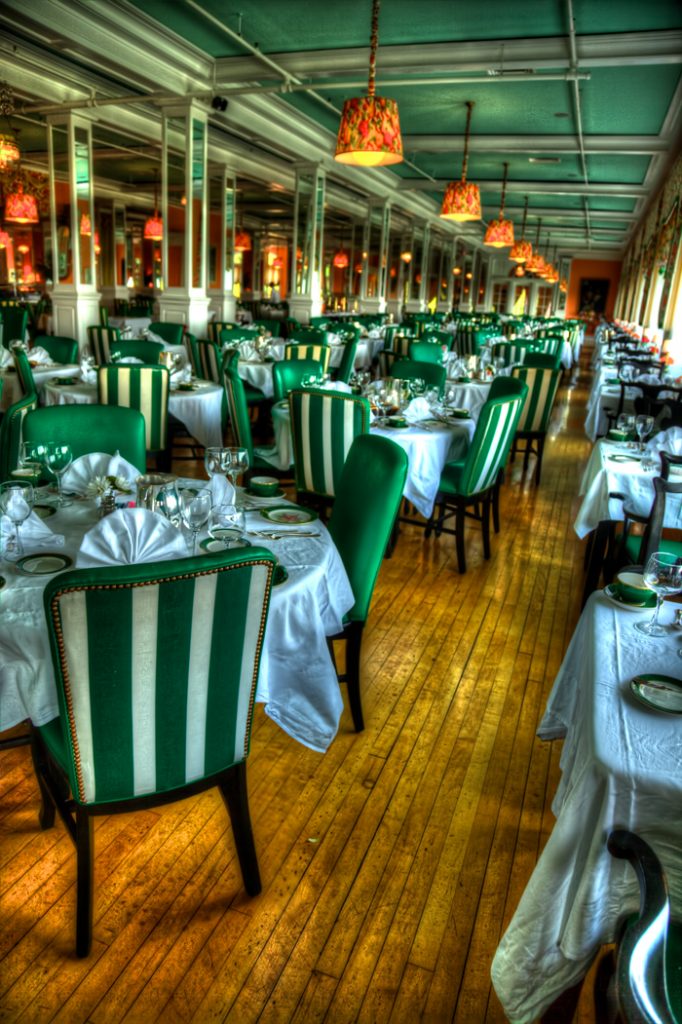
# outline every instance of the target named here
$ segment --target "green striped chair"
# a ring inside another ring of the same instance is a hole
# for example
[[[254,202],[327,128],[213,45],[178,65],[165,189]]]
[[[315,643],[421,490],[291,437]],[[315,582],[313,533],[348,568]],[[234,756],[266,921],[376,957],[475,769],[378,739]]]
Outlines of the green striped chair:
[[[220,335],[222,331],[228,332],[234,329],[237,330],[241,329],[241,325],[234,322],[224,321],[209,321],[207,325],[207,335],[210,340],[218,343],[220,340]]]
[[[359,343],[359,336],[345,340],[341,361],[337,369],[332,370],[332,375],[335,380],[348,383],[353,372],[357,350]]]
[[[400,333],[393,336],[393,341],[390,350],[396,358],[408,358],[409,356],[410,346],[414,343],[415,339],[413,336]]]
[[[557,355],[561,355],[564,343],[563,335],[559,334],[547,334],[544,338],[536,339],[535,350],[546,354]]]
[[[291,359],[313,359],[319,362],[322,366],[324,374],[328,372],[331,350],[330,346],[323,344],[318,344],[298,343],[294,341],[285,345],[284,350],[284,358],[288,360]]]
[[[438,537],[442,532],[455,534],[458,569],[460,573],[466,572],[464,525],[466,517],[481,522],[484,557],[490,559],[490,510],[494,492],[507,459],[525,398],[525,393],[488,399],[482,408],[471,443],[465,456],[460,461],[447,463],[441,476],[436,503],[438,511],[428,522],[425,534],[428,538],[433,530]],[[444,527],[445,520],[455,516],[455,530]]]
[[[142,473],[146,470],[146,438],[145,421],[142,413],[135,409],[113,406],[69,404],[39,408],[26,414],[23,426],[23,439],[40,445],[52,441],[70,445],[74,459],[87,454],[101,452],[113,455],[118,453]]]
[[[153,563],[71,571],[51,580],[45,589],[44,603],[61,716],[34,730],[34,760],[42,798],[40,823],[43,830],[52,826],[57,809],[77,847],[76,953],[85,958],[91,950],[93,906],[94,815],[128,812],[174,801],[217,786],[228,808],[245,889],[250,896],[262,891],[248,805],[246,770],[255,697],[275,559],[271,553],[255,547],[246,553],[233,552]]]
[[[23,347],[16,345],[11,350],[15,368],[24,396],[36,393],[36,389],[32,371],[27,353]]]
[[[291,340],[295,342],[314,344],[328,344],[328,336],[329,332],[327,330],[315,327],[303,327],[296,330]]]
[[[35,392],[25,396],[7,409],[0,421],[0,480],[7,480],[12,472],[18,466],[22,439],[23,439],[23,422],[27,414],[38,407],[38,399]]]
[[[493,358],[503,358],[505,366],[510,366],[515,364],[524,363],[527,356],[534,348],[534,344],[529,344],[518,340],[511,342],[498,342],[492,345],[492,354]]]
[[[454,335],[452,332],[440,329],[430,328],[424,331],[421,340],[424,341],[437,342],[441,347],[445,345],[448,351],[452,350],[454,342]]]
[[[442,366],[444,362],[444,354],[441,345],[438,341],[434,341],[423,339],[416,341],[412,341],[409,347],[408,358],[413,361],[419,362],[432,363]]]
[[[394,352],[390,350],[384,349],[378,352],[378,359],[379,373],[382,378],[386,378],[392,376],[393,365],[401,358]]]
[[[2,341],[5,348],[9,349],[12,342],[17,341],[24,343],[26,340],[26,334],[28,327],[29,315],[27,310],[23,307],[13,302],[9,302],[2,305],[2,310],[3,330]]]
[[[318,375],[321,370],[320,363],[315,360],[300,359],[302,360],[284,360],[275,362],[272,366],[273,384],[273,397],[275,402],[285,400],[292,390],[301,388],[303,378],[314,374]]]
[[[101,326],[108,326],[109,322],[109,312],[107,307],[100,305],[99,310],[99,318]]]
[[[530,454],[536,454],[535,484],[539,485],[541,476],[542,460],[546,435],[561,376],[561,370],[523,366],[512,369],[512,377],[524,382],[528,389],[512,447],[512,460],[519,449],[524,451],[523,473],[527,471]],[[520,440],[524,442],[523,450],[519,445]]]
[[[245,448],[249,453],[249,473],[267,471],[269,475],[280,475],[273,465],[259,455],[256,451],[254,446],[245,385],[238,373],[238,366],[239,354],[238,349],[228,349],[223,359],[222,370],[229,416],[235,443],[239,447]]]
[[[525,366],[546,369],[561,370],[561,353],[553,355],[546,353],[527,350],[523,364]]]
[[[87,328],[88,341],[90,349],[96,364],[101,366],[111,362],[110,355],[110,346],[119,344],[121,340],[121,334],[119,329],[100,325],[94,325]]]
[[[222,353],[219,345],[211,340],[191,338],[194,352],[195,375],[201,379],[222,384]]]
[[[161,338],[164,343],[175,345],[182,345],[183,341],[184,324],[181,324],[155,321],[150,323],[149,327],[149,331]]]
[[[122,358],[135,358],[146,364],[155,365],[159,364],[159,356],[164,349],[162,343],[144,339],[133,339],[129,340],[123,340],[110,345],[110,357],[112,361]]]
[[[408,460],[405,451],[393,441],[376,435],[360,434],[352,442],[339,480],[336,498],[329,523],[329,530],[345,567],[356,602],[345,617],[343,632],[331,639],[346,641],[346,673],[338,679],[347,683],[350,708],[356,733],[362,731],[364,726],[361,698],[360,671],[362,637],[376,580],[398,511],[407,473]]]
[[[391,371],[393,378],[407,380],[421,379],[425,381],[427,388],[438,388],[440,395],[443,396],[446,378],[446,370],[445,366],[430,362],[426,362],[409,359],[397,359],[393,364]]]
[[[63,336],[49,336],[41,335],[36,337],[34,343],[35,347],[41,347],[45,349],[55,363],[66,364],[76,363],[78,359],[78,340]]]
[[[289,395],[296,486],[299,499],[308,499],[310,503],[325,505],[336,495],[344,464],[354,438],[359,435],[368,433],[371,415],[369,402],[366,398],[323,389],[293,390]]]
[[[169,370],[160,366],[116,365],[101,367],[98,372],[98,383],[99,403],[103,405],[114,405],[137,409],[143,414],[145,421],[145,443],[147,452],[158,456],[160,465],[167,466],[170,460],[170,453],[168,433]]]

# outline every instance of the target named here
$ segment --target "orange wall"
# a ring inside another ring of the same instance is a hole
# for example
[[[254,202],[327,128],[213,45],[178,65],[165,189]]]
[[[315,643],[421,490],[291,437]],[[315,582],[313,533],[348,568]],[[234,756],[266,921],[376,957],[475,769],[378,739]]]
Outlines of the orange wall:
[[[570,319],[578,316],[580,312],[580,287],[582,279],[608,279],[610,283],[604,314],[607,319],[612,319],[617,292],[621,274],[622,262],[601,260],[574,259],[571,266],[566,307],[566,318]]]

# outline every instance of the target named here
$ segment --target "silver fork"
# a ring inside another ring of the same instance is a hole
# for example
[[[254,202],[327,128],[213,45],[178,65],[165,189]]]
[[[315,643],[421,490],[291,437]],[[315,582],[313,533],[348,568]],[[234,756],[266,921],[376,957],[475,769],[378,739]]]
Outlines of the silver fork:
[[[318,537],[321,535],[317,532],[291,531],[277,533],[273,532],[259,531],[246,531],[249,535],[272,540],[283,539],[289,537]]]

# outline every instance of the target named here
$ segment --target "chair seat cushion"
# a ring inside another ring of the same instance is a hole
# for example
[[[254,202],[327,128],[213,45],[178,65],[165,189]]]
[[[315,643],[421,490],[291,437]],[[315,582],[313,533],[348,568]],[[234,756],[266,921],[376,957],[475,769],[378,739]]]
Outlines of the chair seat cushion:
[[[627,558],[632,565],[640,564],[640,554],[642,535],[629,533],[625,545],[625,550]],[[659,545],[659,551],[673,555],[677,558],[682,558],[682,542],[678,542],[666,539],[662,539]]]
[[[456,495],[460,493],[460,485],[461,475],[464,464],[464,459],[454,462],[450,462],[445,465],[442,472],[439,487],[439,491],[444,494],[451,494]]]

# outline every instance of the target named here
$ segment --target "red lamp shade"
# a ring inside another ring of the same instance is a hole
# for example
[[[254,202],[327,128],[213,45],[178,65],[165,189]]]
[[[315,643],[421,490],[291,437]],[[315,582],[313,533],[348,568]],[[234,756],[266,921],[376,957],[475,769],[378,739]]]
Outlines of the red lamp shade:
[[[395,100],[377,96],[353,97],[345,101],[338,133],[335,159],[341,163],[367,167],[383,166],[403,162],[403,151],[397,104]]]
[[[567,292],[567,282],[565,278],[561,278],[560,281],[559,286],[560,290],[563,294]]]
[[[83,214],[80,221],[80,234],[86,236],[91,236],[92,232],[91,221],[89,215]]]
[[[283,261],[280,257],[276,257],[273,261],[272,268],[276,270],[281,270],[283,267]]]
[[[101,253],[101,248],[99,232],[95,231],[94,242],[94,251],[97,256]]]
[[[235,238],[234,248],[236,252],[242,252],[251,251],[252,247],[251,237],[243,230],[236,233]]]
[[[412,257],[412,252],[408,250],[404,250],[404,251],[400,253],[400,259],[407,264],[411,263]]]
[[[30,193],[24,193],[23,189],[23,185],[19,183],[16,191],[7,195],[5,205],[5,220],[7,221],[25,224],[30,223],[38,223],[38,213],[36,197]]]
[[[162,240],[163,236],[163,220],[155,214],[154,216],[147,219],[144,226],[144,238],[148,240],[157,241]]]
[[[504,218],[495,219],[489,222],[484,239],[484,244],[498,248],[514,245],[514,227],[512,221]]]
[[[445,191],[440,217],[458,222],[481,220],[481,205],[479,186],[464,180],[449,183]]]
[[[364,267],[362,262],[357,262],[354,267],[354,271],[358,274],[362,274]]]
[[[20,157],[20,151],[13,135],[6,133],[0,133],[0,170],[6,169],[9,165],[18,161]]]
[[[509,259],[519,264],[525,264],[531,259],[533,252],[531,243],[523,239],[522,239],[514,244],[509,254]]]
[[[335,253],[332,260],[334,267],[341,269],[347,268],[349,264],[349,255],[342,249]]]
[[[0,230],[0,249],[6,248],[12,244],[12,240],[9,234],[5,230]]]

